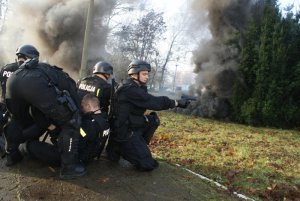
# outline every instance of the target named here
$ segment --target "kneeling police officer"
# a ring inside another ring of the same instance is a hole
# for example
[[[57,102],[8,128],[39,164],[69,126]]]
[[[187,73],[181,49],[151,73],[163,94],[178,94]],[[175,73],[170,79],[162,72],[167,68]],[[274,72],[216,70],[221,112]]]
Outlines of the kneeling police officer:
[[[91,94],[88,94],[83,97],[81,104],[82,112],[82,122],[80,130],[81,135],[79,139],[79,160],[86,165],[90,162],[96,157],[99,158],[102,151],[102,143],[106,143],[103,140],[108,133],[109,126],[107,116],[105,113],[101,113],[99,101],[97,97]],[[37,140],[29,140],[26,144],[26,149],[29,155],[33,158],[44,162],[51,165],[60,165],[60,156],[59,149],[57,143],[51,144],[46,142],[42,142]]]
[[[71,179],[76,177],[86,175],[86,168],[78,162],[78,143],[80,123],[79,106],[76,84],[62,69],[48,64],[39,62],[39,53],[35,47],[31,45],[21,45],[16,52],[16,56],[25,58],[27,60],[8,78],[7,85],[6,104],[9,111],[12,115],[11,120],[8,125],[4,130],[7,143],[7,165],[13,165],[23,158],[17,148],[21,142],[19,136],[21,136],[23,130],[31,126],[35,123],[29,110],[31,106],[44,115],[51,122],[61,130],[58,140],[58,144],[61,154],[61,166],[60,177],[63,179]],[[48,125],[38,125],[42,130],[46,130],[50,124]]]
[[[148,93],[147,90],[146,84],[149,78],[149,73],[151,70],[150,64],[141,60],[134,60],[129,65],[127,70],[128,72],[129,78],[126,83],[118,87],[115,93],[115,115],[113,130],[115,130],[111,134],[107,148],[107,152],[108,158],[114,161],[118,160],[118,154],[131,163],[138,169],[144,171],[150,171],[159,166],[158,165],[157,161],[153,159],[150,151],[147,145],[150,141],[155,131],[159,125],[159,119],[155,112],[152,112],[148,115],[144,115],[146,110],[163,110],[176,107],[182,107],[184,108],[188,106],[189,102],[183,99],[179,100],[172,100],[165,96],[154,96]]]
[[[102,61],[98,61],[93,68],[93,75],[86,77],[82,79],[77,83],[78,87],[78,91],[80,98],[81,98],[88,93],[94,94],[94,95],[98,97],[101,104],[101,112],[103,112],[108,113],[110,102],[111,90],[111,86],[108,82],[109,78],[113,75],[113,67],[108,62]]]

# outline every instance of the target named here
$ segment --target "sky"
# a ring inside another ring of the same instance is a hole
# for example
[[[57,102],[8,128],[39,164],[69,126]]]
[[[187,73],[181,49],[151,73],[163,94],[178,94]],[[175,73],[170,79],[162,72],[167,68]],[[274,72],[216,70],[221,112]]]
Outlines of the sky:
[[[180,8],[186,4],[185,2],[190,0],[151,0],[152,4],[157,8],[159,8],[163,10],[167,13],[174,13],[179,12]],[[283,8],[289,5],[294,4],[295,8],[293,9],[297,9],[300,10],[300,0],[278,0],[278,2],[281,6],[281,8]]]
[[[279,1],[282,5],[283,6],[290,5],[291,4],[295,4],[296,7],[299,7],[300,5],[300,0],[279,0]]]

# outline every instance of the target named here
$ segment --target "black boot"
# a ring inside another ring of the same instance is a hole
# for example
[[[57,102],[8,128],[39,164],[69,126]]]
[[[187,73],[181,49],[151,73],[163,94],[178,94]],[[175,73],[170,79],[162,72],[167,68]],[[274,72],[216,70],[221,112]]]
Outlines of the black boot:
[[[1,158],[5,153],[5,140],[3,135],[1,136],[0,137],[0,152]]]
[[[106,146],[106,151],[108,159],[113,162],[118,162],[120,159],[121,154],[120,149],[120,144],[117,142],[113,140],[110,140],[108,143],[107,148]]]
[[[17,150],[10,152],[6,152],[6,164],[4,165],[8,166],[12,166],[19,162],[23,159],[23,157],[19,150]]]
[[[61,134],[62,135],[59,139],[59,143],[62,147],[61,161],[61,165],[60,178],[63,179],[74,179],[78,177],[83,176],[87,173],[87,171],[84,165],[80,163],[79,164],[78,153],[78,145],[79,131],[77,134],[76,130],[68,128],[67,129],[63,128]]]
[[[86,175],[87,171],[84,165],[79,163],[78,164],[70,165],[66,165],[62,166],[61,170],[60,171],[60,178],[66,180],[74,179],[78,177],[80,177]]]

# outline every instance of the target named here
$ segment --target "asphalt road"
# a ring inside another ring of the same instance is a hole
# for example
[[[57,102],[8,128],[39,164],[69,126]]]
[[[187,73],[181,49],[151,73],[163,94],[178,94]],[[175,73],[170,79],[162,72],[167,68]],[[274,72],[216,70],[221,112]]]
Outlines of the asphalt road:
[[[64,181],[59,179],[59,168],[55,167],[54,168],[28,158],[25,158],[22,162],[13,167],[9,168],[4,165],[4,159],[0,160],[0,200],[7,201],[21,200],[28,201],[46,200],[49,201],[62,201],[66,200],[71,201],[95,200],[120,201],[170,201],[225,200],[237,200],[237,199],[209,184],[202,181],[197,177],[178,167],[170,165],[160,161],[160,167],[152,172],[139,172],[130,166],[123,164],[116,164],[106,160],[103,158],[97,161],[92,162],[88,167],[88,175],[75,180]]]

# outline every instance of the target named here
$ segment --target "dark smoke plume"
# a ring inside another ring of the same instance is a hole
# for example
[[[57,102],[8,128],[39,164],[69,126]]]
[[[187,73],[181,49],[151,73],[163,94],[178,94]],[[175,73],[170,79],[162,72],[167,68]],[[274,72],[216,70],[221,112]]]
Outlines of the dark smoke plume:
[[[241,34],[245,28],[251,17],[251,8],[254,4],[254,2],[250,0],[193,0],[194,18],[198,20],[194,22],[193,27],[201,28],[204,24],[210,29],[211,38],[201,42],[198,47],[193,53],[193,59],[195,66],[195,71],[197,74],[196,81],[196,85],[198,97],[198,101],[193,103],[188,112],[197,115],[207,117],[225,118],[228,114],[229,110],[229,105],[228,100],[231,96],[234,82],[237,77],[236,71],[239,63],[240,48],[241,44],[240,41],[233,43],[229,42],[234,40],[237,33]]]
[[[13,60],[15,51],[17,47],[23,44],[31,44],[37,47],[41,54],[41,60],[45,60],[51,63],[68,69],[68,71],[76,71],[80,68],[84,34],[86,21],[87,12],[89,0],[45,0],[41,1],[23,0],[10,0],[9,5],[11,11],[0,39],[1,45],[1,52],[4,53],[7,62]],[[90,41],[89,57],[89,61],[95,61],[104,57],[106,53],[104,47],[108,31],[107,27],[103,25],[103,18],[113,10],[115,0],[95,0],[93,28]]]

